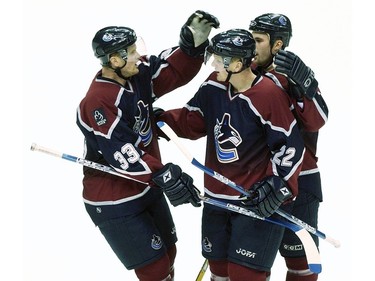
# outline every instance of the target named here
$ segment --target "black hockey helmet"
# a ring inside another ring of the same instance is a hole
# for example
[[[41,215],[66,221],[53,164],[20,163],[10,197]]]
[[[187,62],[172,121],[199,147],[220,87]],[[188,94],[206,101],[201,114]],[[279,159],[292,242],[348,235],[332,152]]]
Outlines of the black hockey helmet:
[[[282,14],[269,13],[258,16],[250,22],[249,31],[269,33],[270,37],[270,42],[272,46],[274,44],[275,40],[279,39],[283,41],[283,48],[287,47],[292,36],[292,27],[291,22],[288,17]]]
[[[231,29],[227,31],[222,32],[216,35],[210,40],[210,44],[206,47],[205,58],[205,62],[207,62],[212,54],[215,54],[223,57],[224,67],[227,68],[230,63],[232,58],[241,58],[244,64],[244,68],[250,66],[250,65],[255,53],[255,41],[252,35],[249,31],[242,29]]]
[[[137,37],[135,32],[132,28],[117,26],[110,26],[102,29],[97,32],[92,41],[92,48],[96,57],[100,60],[102,65],[105,66],[109,64],[109,56],[114,53],[118,52],[125,61],[127,58],[127,48],[132,45],[137,41]]]

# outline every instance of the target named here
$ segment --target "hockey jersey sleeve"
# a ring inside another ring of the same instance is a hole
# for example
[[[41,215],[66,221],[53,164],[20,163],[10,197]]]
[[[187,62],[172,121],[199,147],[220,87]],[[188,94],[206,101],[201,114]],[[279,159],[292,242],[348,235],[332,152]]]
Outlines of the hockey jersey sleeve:
[[[184,107],[168,110],[163,113],[159,116],[158,120],[166,122],[173,130],[179,137],[194,140],[204,137],[207,133],[205,120],[202,112],[199,106],[200,102],[203,102],[199,99],[200,95],[199,94],[202,88],[200,88],[193,98],[188,101]]]
[[[194,140],[198,139],[206,135],[206,131],[204,125],[204,121],[202,117],[199,112],[195,111],[191,111],[187,109],[187,107],[176,109],[172,109],[165,112],[160,116],[159,120],[166,122],[179,137]]]
[[[299,102],[295,99],[293,99],[294,109],[295,107],[295,112],[299,121],[302,122],[304,130],[308,132],[316,132],[325,125],[328,119],[328,108],[326,103],[319,89],[317,89],[317,92],[312,100],[307,99],[303,99],[303,101]]]
[[[151,56],[149,59],[152,75],[152,77],[154,100],[173,90],[186,84],[192,80],[198,73],[203,63],[203,58],[197,58],[189,56],[182,51],[179,47],[174,47],[164,51],[157,56]]]
[[[293,86],[285,76],[272,70],[271,72],[266,74],[267,77],[272,79],[278,86],[284,90],[286,94],[288,94],[293,105],[294,112],[298,121],[302,126],[305,131],[310,132],[317,132],[320,128],[324,126],[328,119],[328,108],[319,88],[317,88],[317,91],[312,100],[305,98],[298,100],[293,94]]]

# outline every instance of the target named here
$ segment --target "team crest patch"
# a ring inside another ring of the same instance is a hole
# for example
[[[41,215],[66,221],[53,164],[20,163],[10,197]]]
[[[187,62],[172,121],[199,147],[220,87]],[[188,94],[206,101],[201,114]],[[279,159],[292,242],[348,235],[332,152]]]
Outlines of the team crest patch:
[[[212,244],[209,240],[208,237],[205,237],[202,241],[202,247],[203,251],[208,252],[212,252]]]
[[[162,248],[163,244],[163,241],[162,243],[161,237],[155,234],[153,234],[151,243],[151,247],[155,250],[158,250]]]
[[[98,127],[99,126],[106,124],[107,121],[103,108],[97,108],[99,109],[95,109],[92,113],[96,123],[97,123]]]

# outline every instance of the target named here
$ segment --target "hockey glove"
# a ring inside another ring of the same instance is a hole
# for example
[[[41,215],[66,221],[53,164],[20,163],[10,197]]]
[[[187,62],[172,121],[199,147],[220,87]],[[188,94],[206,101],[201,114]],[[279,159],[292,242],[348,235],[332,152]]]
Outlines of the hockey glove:
[[[208,37],[211,31],[212,27],[219,28],[220,24],[219,20],[215,16],[200,10],[198,10],[190,16],[185,24],[181,28],[179,45],[182,51],[183,51],[190,56],[195,57],[203,56],[205,49],[209,45]]]
[[[153,107],[153,111],[155,118],[156,124],[159,120],[160,122],[159,116],[165,111],[161,108],[157,107]],[[163,138],[168,141],[170,141],[170,138],[158,127],[160,126],[156,126],[156,130],[157,136],[158,139]]]
[[[300,87],[293,83],[290,83],[289,87],[289,91],[288,91],[291,97],[295,99],[299,102],[303,102],[304,93],[302,91]]]
[[[157,107],[153,107],[153,112],[156,119],[157,121],[158,119],[158,118],[161,114],[165,112],[162,108]]]
[[[183,172],[179,166],[171,163],[168,163],[160,170],[153,175],[152,181],[157,185],[163,189],[163,191],[168,198],[171,204],[175,207],[182,204],[189,203],[196,207],[201,207],[200,198],[198,197],[199,191],[193,184],[193,180],[190,176]]]
[[[292,193],[291,192],[282,179],[276,176],[272,176],[264,179],[264,180],[253,185],[250,190],[250,195],[242,199],[241,203],[247,208],[262,217],[268,217],[272,215],[280,206],[284,202],[292,197]]]
[[[315,78],[314,73],[310,68],[306,66],[303,62],[298,56],[291,52],[283,50],[280,50],[276,53],[274,62],[276,66],[275,69],[276,72],[287,75],[287,76],[292,83],[298,86],[304,96],[309,99],[313,99],[318,87],[318,83]]]

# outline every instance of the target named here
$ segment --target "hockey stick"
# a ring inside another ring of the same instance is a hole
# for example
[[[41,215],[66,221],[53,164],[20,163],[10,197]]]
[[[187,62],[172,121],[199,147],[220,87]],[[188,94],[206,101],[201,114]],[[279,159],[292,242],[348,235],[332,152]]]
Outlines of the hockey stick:
[[[197,277],[195,281],[199,281],[203,280],[203,277],[208,267],[208,261],[206,258],[205,260]]]
[[[310,271],[317,273],[321,273],[321,268],[320,255],[314,241],[308,231],[302,227],[296,224],[285,221],[278,220],[273,218],[267,218],[261,217],[257,215],[251,211],[236,205],[205,197],[200,197],[203,202],[210,204],[249,216],[258,219],[266,221],[284,227],[288,228],[294,232],[298,236],[302,243],[304,247]],[[166,124],[162,122],[158,122],[158,125],[162,130],[179,148],[187,158],[195,166],[202,170],[206,173],[224,183],[230,186],[238,186],[233,182],[221,175],[206,167],[200,163],[194,158],[190,154],[180,142],[178,137],[170,127]]]
[[[67,154],[58,152],[48,148],[40,146],[34,143],[33,142],[30,149],[33,151],[37,151],[45,153],[49,155],[64,159],[73,162],[80,164],[84,166],[108,173],[125,178],[131,180],[147,185],[148,185],[148,183],[129,177],[121,173],[116,171],[114,168],[104,165],[91,161],[81,158]]]
[[[182,145],[179,141],[179,137],[175,133],[169,126],[169,125],[163,122],[158,122],[158,125],[163,132],[178,146],[181,151],[192,164],[207,174],[221,182],[225,184],[238,191],[244,195],[249,195],[249,193],[242,187],[220,174],[205,166],[195,159]],[[328,236],[322,232],[311,226],[299,219],[279,209],[280,210],[276,210],[276,213],[293,223],[305,229],[316,236],[325,240],[330,243],[336,247],[340,247],[340,242]]]

